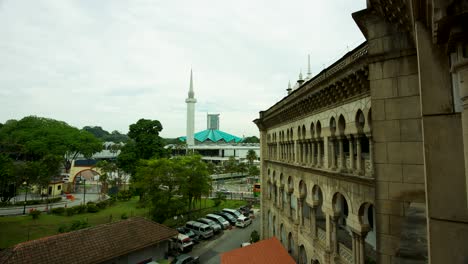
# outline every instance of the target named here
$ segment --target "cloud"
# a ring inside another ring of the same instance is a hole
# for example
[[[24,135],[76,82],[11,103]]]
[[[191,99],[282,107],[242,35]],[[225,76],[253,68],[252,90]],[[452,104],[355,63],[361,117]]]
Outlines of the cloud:
[[[206,112],[221,113],[221,130],[238,135],[258,135],[258,130],[252,122],[258,116],[258,112],[266,109],[285,96],[288,79],[294,84],[300,70],[306,72],[307,54],[311,54],[313,73],[317,73],[364,39],[351,18],[351,12],[365,8],[365,1],[248,1],[244,0],[232,2],[207,0],[195,1],[35,1],[8,0],[0,2],[0,58],[0,106],[0,122],[29,115],[45,116],[65,121],[73,126],[98,125],[108,130],[127,131],[129,125],[141,118],[159,119],[163,125],[163,136],[172,137],[185,135],[186,98],[188,89],[190,67],[194,70],[195,95],[197,99],[196,131],[206,129]]]

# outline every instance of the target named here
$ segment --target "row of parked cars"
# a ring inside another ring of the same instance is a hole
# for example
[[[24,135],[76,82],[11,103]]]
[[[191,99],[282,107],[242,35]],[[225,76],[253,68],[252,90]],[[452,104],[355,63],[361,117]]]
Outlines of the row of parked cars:
[[[199,242],[202,239],[209,239],[215,234],[220,232],[233,226],[240,227],[245,227],[251,224],[252,220],[250,217],[251,211],[250,207],[242,207],[237,210],[235,209],[230,209],[226,208],[221,211],[209,214],[202,218],[192,221],[186,222],[185,226],[176,228],[179,233],[177,238],[173,240],[173,244],[176,249],[181,252],[186,252],[191,250],[194,244]]]

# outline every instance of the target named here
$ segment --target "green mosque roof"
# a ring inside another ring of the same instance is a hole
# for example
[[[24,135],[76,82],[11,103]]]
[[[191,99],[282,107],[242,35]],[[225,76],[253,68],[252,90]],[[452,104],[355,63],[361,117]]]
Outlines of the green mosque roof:
[[[209,129],[208,130],[204,130],[196,133],[194,135],[195,140],[199,142],[203,142],[207,141],[216,142],[221,141],[233,143],[237,143],[242,141],[242,138],[241,138],[219,130],[215,130]],[[180,140],[184,142],[186,141],[186,137],[184,135],[183,137],[179,137]]]

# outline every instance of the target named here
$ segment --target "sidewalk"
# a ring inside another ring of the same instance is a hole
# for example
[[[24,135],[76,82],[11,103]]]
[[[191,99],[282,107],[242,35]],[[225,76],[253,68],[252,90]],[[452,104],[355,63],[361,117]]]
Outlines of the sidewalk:
[[[52,208],[61,207],[69,207],[82,204],[83,202],[83,194],[71,194],[75,197],[74,201],[69,200],[62,196],[62,201],[55,203],[49,203],[48,206],[50,211]],[[23,215],[24,206],[16,206],[12,207],[0,207],[0,216],[6,216]],[[40,204],[38,205],[27,205],[25,214],[28,214],[30,209],[34,208],[36,210],[45,211],[48,204]],[[96,201],[100,199],[100,194],[86,194],[86,202],[91,201]]]

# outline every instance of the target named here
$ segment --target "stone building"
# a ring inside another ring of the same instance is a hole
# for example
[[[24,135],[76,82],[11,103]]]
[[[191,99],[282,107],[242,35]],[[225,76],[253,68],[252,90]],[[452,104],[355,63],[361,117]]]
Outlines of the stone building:
[[[353,13],[352,17],[366,38],[364,43],[315,76],[304,80],[300,77],[294,89],[288,88],[288,95],[265,111],[254,121],[259,128],[261,139],[261,178],[263,189],[261,202],[262,222],[262,238],[276,236],[299,263],[392,263],[468,263],[468,192],[468,116],[466,111],[468,88],[468,1],[384,0],[368,0],[366,9]]]

